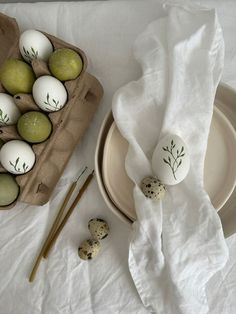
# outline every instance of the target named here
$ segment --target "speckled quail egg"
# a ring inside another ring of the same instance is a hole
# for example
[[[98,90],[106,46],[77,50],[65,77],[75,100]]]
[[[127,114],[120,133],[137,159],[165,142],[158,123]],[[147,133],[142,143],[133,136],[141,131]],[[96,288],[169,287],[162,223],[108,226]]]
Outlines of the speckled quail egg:
[[[81,259],[86,260],[90,260],[96,257],[100,250],[101,246],[100,247],[100,242],[94,239],[90,239],[83,241],[80,245],[78,249],[78,254]]]
[[[107,237],[109,232],[109,227],[106,221],[102,219],[98,218],[94,218],[90,220],[88,224],[88,228],[93,238],[97,240],[101,240]]]
[[[155,200],[160,200],[164,198],[166,188],[165,187],[158,179],[154,177],[149,176],[145,178],[144,178],[141,183],[141,189],[145,196],[148,198]]]

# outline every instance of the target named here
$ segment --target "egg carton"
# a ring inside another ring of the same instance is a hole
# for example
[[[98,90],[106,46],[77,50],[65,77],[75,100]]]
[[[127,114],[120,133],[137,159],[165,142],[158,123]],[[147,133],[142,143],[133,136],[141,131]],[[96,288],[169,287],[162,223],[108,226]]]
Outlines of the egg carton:
[[[67,91],[68,97],[66,105],[59,111],[49,113],[48,116],[52,123],[53,129],[49,139],[42,143],[31,145],[36,156],[36,160],[32,170],[24,174],[15,176],[17,182],[20,188],[19,196],[15,202],[7,206],[0,207],[0,209],[7,209],[11,208],[19,201],[35,205],[42,205],[48,202],[55,186],[60,178],[73,151],[88,127],[103,95],[103,88],[96,78],[86,72],[87,62],[86,56],[82,50],[55,37],[42,31],[52,43],[54,50],[60,48],[70,48],[77,52],[81,57],[83,61],[83,69],[78,78],[65,82],[64,85]],[[12,18],[0,13],[0,42],[1,46],[0,53],[0,65],[7,58],[17,58],[23,60],[18,47],[20,32],[16,20]],[[41,111],[34,101],[31,94],[18,94],[13,96],[16,104],[22,113],[33,110]],[[0,126],[0,138],[5,141],[22,138],[17,132],[17,128],[14,124],[13,126]],[[44,61],[38,60],[32,61],[32,68],[37,78],[43,75],[51,75],[47,65]],[[0,164],[0,173],[7,172]],[[0,92],[6,92],[1,84],[0,85]]]

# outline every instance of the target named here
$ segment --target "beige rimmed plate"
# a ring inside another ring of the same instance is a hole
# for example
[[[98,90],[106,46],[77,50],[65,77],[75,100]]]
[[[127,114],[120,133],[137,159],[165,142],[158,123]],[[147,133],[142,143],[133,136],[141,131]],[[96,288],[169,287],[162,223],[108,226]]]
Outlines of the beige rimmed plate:
[[[211,126],[205,163],[204,184],[214,207],[218,210],[223,206],[233,191],[236,183],[236,165],[235,161],[236,151],[236,133],[233,127],[229,121],[219,109],[215,107]],[[132,196],[133,184],[126,174],[125,167],[125,159],[128,148],[128,143],[121,135],[114,121],[107,135],[104,147],[102,167],[103,179],[107,192],[114,203],[120,210],[132,220],[136,220],[136,215]]]

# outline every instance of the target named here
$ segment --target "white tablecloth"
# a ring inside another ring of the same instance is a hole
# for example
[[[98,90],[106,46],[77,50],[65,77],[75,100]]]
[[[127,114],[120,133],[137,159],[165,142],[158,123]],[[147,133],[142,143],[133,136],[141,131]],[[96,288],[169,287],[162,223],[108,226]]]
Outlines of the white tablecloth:
[[[0,11],[16,18],[21,30],[34,28],[45,31],[77,46],[84,50],[89,59],[88,71],[99,79],[104,87],[104,96],[99,109],[88,131],[73,155],[64,174],[56,188],[49,203],[41,207],[20,204],[9,211],[0,211],[0,314],[48,314],[131,313],[147,313],[140,300],[128,270],[128,247],[131,228],[120,221],[106,206],[100,194],[95,179],[76,209],[60,236],[48,260],[42,263],[34,283],[29,284],[27,277],[38,252],[74,174],[84,165],[93,166],[96,139],[101,122],[111,106],[112,95],[119,87],[140,76],[140,69],[132,54],[132,44],[137,35],[152,21],[161,15],[160,5],[155,0],[130,0],[128,1],[109,1],[21,4],[0,4]],[[208,293],[212,314],[231,314],[236,312],[236,235],[227,240],[230,250],[230,259],[225,269],[214,277],[209,284]],[[220,21],[223,28],[226,49],[223,81],[236,88],[236,72],[234,66],[236,62],[236,2],[232,0],[201,0],[202,4],[217,8]],[[102,253],[94,261],[84,262],[78,258],[77,248],[81,241],[90,236],[86,225],[90,218],[98,216],[107,220],[111,229],[110,236],[102,242]]]

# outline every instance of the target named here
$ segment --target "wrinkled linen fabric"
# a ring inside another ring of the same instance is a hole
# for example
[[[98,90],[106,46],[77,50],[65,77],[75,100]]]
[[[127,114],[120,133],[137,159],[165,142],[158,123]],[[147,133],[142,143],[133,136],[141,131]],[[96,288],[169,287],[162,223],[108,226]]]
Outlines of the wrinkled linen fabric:
[[[101,81],[105,92],[102,101],[89,129],[73,154],[48,204],[40,207],[20,204],[8,211],[0,211],[0,314],[144,314],[148,313],[141,301],[129,272],[128,263],[128,255],[131,227],[126,225],[108,209],[101,196],[95,179],[70,218],[57,241],[48,259],[41,263],[34,283],[30,284],[27,279],[32,266],[68,188],[74,177],[85,164],[92,168],[97,135],[101,124],[107,112],[111,110],[112,96],[117,89],[130,81],[140,78],[140,67],[133,57],[132,47],[135,40],[148,24],[164,14],[158,2],[151,0],[134,0],[118,1],[111,0],[107,1],[93,1],[26,3],[0,3],[0,11],[16,18],[21,31],[32,28],[45,31],[83,49],[89,58],[88,71]],[[207,286],[207,295],[210,307],[209,314],[235,314],[236,304],[236,234],[227,239],[230,254],[230,258],[225,267],[210,280]],[[203,4],[217,8],[224,34],[226,51],[225,65],[222,80],[236,89],[235,59],[236,43],[235,29],[236,4],[235,0],[201,0]],[[102,250],[98,258],[88,263],[78,260],[77,248],[80,242],[89,236],[87,225],[88,219],[99,216],[107,220],[111,230],[109,237],[102,244]]]
[[[182,3],[181,5],[168,3],[167,16],[151,23],[135,42],[134,53],[142,68],[142,77],[137,81],[132,81],[117,91],[113,100],[113,114],[118,128],[130,144],[126,159],[126,171],[135,184],[133,193],[138,220],[134,224],[133,232],[129,250],[129,269],[143,303],[151,313],[170,314],[209,313],[209,307],[206,294],[206,284],[215,273],[224,267],[228,257],[228,253],[219,217],[204,189],[203,182],[204,161],[216,89],[220,79],[223,67],[224,47],[222,31],[215,11]],[[139,186],[142,179],[153,174],[151,163],[152,154],[160,138],[169,133],[179,135],[188,146],[191,164],[189,173],[183,182],[174,186],[167,186],[166,197],[161,201],[156,202],[145,197]]]

